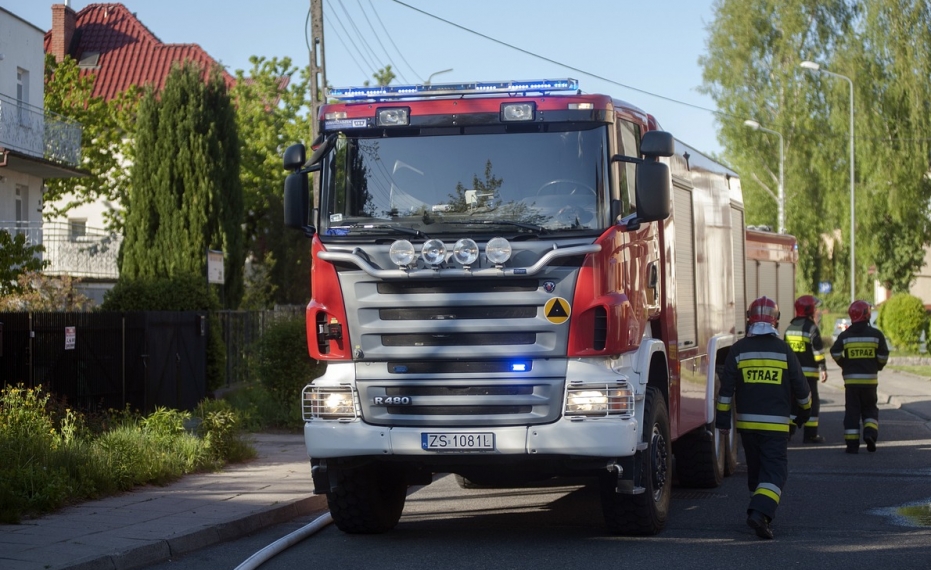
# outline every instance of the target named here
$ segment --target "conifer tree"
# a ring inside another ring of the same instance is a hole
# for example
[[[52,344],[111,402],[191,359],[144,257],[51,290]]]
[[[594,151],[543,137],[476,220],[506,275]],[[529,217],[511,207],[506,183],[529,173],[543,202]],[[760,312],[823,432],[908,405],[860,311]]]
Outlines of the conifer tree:
[[[227,307],[237,307],[243,291],[243,195],[239,176],[240,150],[235,115],[226,86],[217,68],[206,72],[192,62],[173,67],[159,93],[149,88],[138,109],[134,164],[131,173],[132,187],[126,220],[126,232],[121,261],[121,278],[130,280],[189,276],[202,276],[206,282],[206,253],[208,249],[224,251],[225,257],[225,284],[222,288],[222,299]]]

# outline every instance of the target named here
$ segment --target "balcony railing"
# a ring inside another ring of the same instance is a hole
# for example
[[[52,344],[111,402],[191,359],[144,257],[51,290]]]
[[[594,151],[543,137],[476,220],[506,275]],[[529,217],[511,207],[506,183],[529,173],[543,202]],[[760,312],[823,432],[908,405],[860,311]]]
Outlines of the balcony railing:
[[[0,93],[0,146],[39,158],[45,159],[74,167],[79,166],[81,145],[82,125],[70,119],[18,101]]]
[[[20,222],[0,221],[0,231],[6,231],[12,234],[26,234],[28,244],[33,245],[42,244],[45,248],[45,252],[39,256],[50,263],[42,272],[54,276],[69,275],[73,277],[101,279],[117,279],[119,275],[117,259],[123,236],[106,230],[72,225],[67,222]]]

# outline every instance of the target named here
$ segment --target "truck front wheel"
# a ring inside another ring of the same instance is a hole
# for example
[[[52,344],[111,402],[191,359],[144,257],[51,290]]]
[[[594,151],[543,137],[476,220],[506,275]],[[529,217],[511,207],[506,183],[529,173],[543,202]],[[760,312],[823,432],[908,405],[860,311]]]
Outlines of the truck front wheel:
[[[372,464],[350,469],[340,469],[336,475],[337,485],[326,494],[328,506],[334,522],[341,531],[352,534],[375,534],[385,532],[395,527],[399,520],[405,503],[407,486],[402,475],[389,467]]]
[[[664,398],[656,388],[648,386],[645,398],[643,424],[643,440],[648,448],[639,455],[640,480],[633,482],[645,489],[639,494],[620,494],[616,491],[617,477],[610,472],[601,478],[600,485],[602,507],[607,527],[611,533],[630,535],[651,535],[659,533],[665,526],[669,511],[672,479],[671,466],[671,442],[668,412]]]

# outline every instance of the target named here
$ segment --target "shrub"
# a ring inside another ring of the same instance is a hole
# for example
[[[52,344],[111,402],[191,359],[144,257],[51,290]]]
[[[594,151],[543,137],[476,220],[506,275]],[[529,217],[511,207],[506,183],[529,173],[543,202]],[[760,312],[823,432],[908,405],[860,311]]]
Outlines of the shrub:
[[[289,415],[300,417],[300,394],[304,386],[322,373],[325,364],[317,362],[310,358],[308,353],[305,321],[303,317],[288,317],[273,322],[266,330],[257,344],[255,356],[253,362],[255,376],[277,404],[286,410],[294,410]]]
[[[928,327],[928,314],[921,300],[914,296],[907,293],[897,293],[884,303],[880,307],[877,325],[888,338],[889,342],[898,349],[910,352],[917,352],[921,335]]]

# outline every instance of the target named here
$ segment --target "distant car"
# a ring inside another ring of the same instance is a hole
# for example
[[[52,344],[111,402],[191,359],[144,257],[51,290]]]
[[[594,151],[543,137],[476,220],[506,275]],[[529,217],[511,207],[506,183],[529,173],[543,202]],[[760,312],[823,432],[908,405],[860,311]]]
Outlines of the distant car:
[[[844,331],[849,327],[851,323],[849,318],[837,318],[835,321],[834,326],[831,337],[832,338],[832,342],[836,340],[840,333]]]

